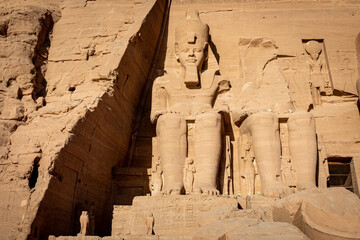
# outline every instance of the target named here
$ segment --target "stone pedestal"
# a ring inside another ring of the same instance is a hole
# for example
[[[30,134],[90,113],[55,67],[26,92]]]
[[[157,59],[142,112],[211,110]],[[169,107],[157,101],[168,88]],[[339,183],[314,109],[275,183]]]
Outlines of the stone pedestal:
[[[155,235],[166,236],[190,236],[202,226],[209,223],[216,221],[236,210],[238,206],[237,200],[233,198],[224,196],[211,196],[197,195],[175,196],[143,196],[134,198],[131,211],[130,228],[131,235],[142,235],[146,234],[146,219],[148,214],[152,213],[154,217],[154,231]]]

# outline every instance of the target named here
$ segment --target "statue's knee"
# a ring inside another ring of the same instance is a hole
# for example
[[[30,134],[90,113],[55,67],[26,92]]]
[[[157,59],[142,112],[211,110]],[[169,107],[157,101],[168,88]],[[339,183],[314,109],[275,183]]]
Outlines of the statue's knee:
[[[209,127],[213,128],[221,125],[221,114],[220,114],[216,112],[208,112],[210,113],[205,113],[197,115],[195,121],[196,126],[209,128]]]
[[[288,123],[289,129],[300,127],[311,127],[315,125],[315,123],[313,115],[311,113],[304,111],[300,111],[292,114],[288,120]]]
[[[183,115],[171,113],[167,113],[163,115],[162,115],[158,118],[157,125],[157,133],[159,133],[164,129],[171,130],[169,129],[177,130],[181,132],[187,131],[186,130],[186,123],[185,118]]]
[[[249,128],[250,128],[255,125],[257,126],[266,127],[274,127],[278,126],[278,118],[275,113],[269,112],[261,112],[253,114],[247,119],[246,123]]]

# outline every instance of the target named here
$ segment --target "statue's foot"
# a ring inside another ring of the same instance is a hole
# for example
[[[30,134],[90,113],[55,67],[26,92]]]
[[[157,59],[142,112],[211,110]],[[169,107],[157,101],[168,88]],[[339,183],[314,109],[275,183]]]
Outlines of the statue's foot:
[[[219,195],[219,191],[215,187],[208,185],[204,185],[197,187],[195,190],[196,193],[206,195]]]
[[[298,191],[303,190],[316,188],[316,185],[312,183],[300,182],[298,183],[297,184],[297,189]]]
[[[181,194],[181,190],[177,188],[170,188],[172,189],[167,189],[163,191],[164,195],[179,195]]]
[[[263,195],[269,197],[273,197],[280,198],[291,194],[295,192],[294,189],[291,188],[287,186],[281,182],[277,182],[277,181],[265,185],[264,187],[263,185]]]

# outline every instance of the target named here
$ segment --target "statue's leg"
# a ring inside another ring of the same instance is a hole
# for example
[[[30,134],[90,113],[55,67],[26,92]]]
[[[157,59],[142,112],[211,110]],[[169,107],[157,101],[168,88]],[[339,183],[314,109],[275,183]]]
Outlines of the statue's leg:
[[[196,171],[195,188],[195,192],[201,192],[205,194],[214,195],[218,195],[219,193],[216,186],[217,176],[219,169],[220,158],[221,152],[221,115],[215,112],[201,114],[196,116],[195,125],[195,165]]]
[[[290,153],[293,165],[296,172],[297,185],[297,189],[300,190],[316,186],[315,175],[316,177],[317,151],[317,146],[315,125],[315,121],[312,114],[304,111],[305,112],[297,112],[292,114],[288,121],[289,137],[289,143]]]
[[[260,176],[261,180],[262,193],[266,196],[271,196],[278,197],[286,193],[290,193],[290,189],[280,181],[280,166],[281,168],[280,154],[281,148],[280,148],[279,125],[278,118],[274,113],[268,112],[262,112],[260,113],[256,113],[248,117],[243,123],[251,132],[255,158]]]
[[[184,116],[177,114],[166,113],[158,118],[157,125],[157,135],[159,139],[159,148],[161,165],[162,165],[164,179],[163,188],[165,194],[180,194],[183,188],[183,171],[185,164],[185,160],[187,147],[186,136],[186,122]]]

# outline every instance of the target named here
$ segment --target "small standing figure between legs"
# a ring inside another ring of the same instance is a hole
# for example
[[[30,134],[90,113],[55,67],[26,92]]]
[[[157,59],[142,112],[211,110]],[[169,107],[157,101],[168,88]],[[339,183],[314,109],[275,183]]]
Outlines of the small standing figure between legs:
[[[153,226],[154,228],[154,218],[152,213],[149,213],[147,216],[146,222],[147,230],[147,235],[154,235]]]
[[[194,164],[194,160],[191,158],[186,158],[185,168],[184,173],[184,183],[185,193],[187,194],[191,194],[193,191],[194,175],[196,171]]]
[[[80,217],[80,225],[81,225],[80,229],[80,233],[78,233],[78,236],[83,236],[87,235],[87,231],[89,223],[89,219],[88,212],[86,211],[82,211],[82,213]]]

